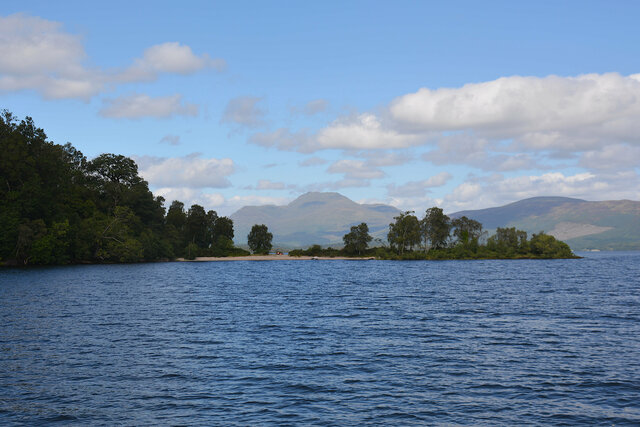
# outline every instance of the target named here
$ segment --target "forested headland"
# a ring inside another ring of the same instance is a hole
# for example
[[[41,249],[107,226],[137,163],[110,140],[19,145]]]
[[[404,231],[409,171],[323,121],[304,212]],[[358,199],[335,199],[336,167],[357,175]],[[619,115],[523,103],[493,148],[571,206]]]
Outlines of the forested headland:
[[[5,109],[0,116],[0,265],[53,265],[87,263],[115,263],[169,260],[181,257],[192,259],[198,256],[220,257],[250,255],[247,251],[233,245],[234,232],[232,220],[196,204],[186,207],[181,201],[172,201],[167,210],[164,198],[152,194],[146,181],[138,175],[138,167],[132,159],[116,154],[102,154],[90,160],[71,144],[59,145],[47,140],[46,134],[28,117],[20,121]],[[496,234],[487,238],[479,222],[464,217],[452,220],[436,207],[426,210],[424,218],[419,219],[411,212],[402,213],[390,224],[386,242],[376,238],[375,247],[369,247],[373,240],[365,223],[353,227],[343,238],[344,247],[340,249],[325,248],[315,245],[305,250],[290,250],[290,255],[373,257],[384,259],[475,259],[498,258],[575,258],[568,245],[544,233],[535,234],[528,240],[526,232],[510,228],[498,228]],[[273,236],[264,224],[256,224],[247,237],[249,246],[254,253],[269,253]]]
[[[90,161],[71,144],[59,145],[47,140],[46,134],[28,117],[21,121],[4,109],[0,118],[0,265],[46,265],[80,263],[111,263],[165,260],[180,257],[247,255],[246,251],[233,246],[233,221],[195,203],[187,209],[182,202],[174,201],[165,210],[163,197],[154,197],[146,182],[138,174],[137,164],[131,159],[117,154],[102,154]]]

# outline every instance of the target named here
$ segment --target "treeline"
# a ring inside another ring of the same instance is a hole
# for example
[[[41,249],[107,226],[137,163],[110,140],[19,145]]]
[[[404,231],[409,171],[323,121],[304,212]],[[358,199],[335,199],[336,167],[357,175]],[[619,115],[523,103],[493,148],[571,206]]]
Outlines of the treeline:
[[[394,222],[390,224],[387,236],[387,244],[378,240],[379,246],[368,247],[372,240],[366,223],[351,227],[351,231],[343,236],[344,245],[343,249],[325,248],[315,245],[305,250],[297,250],[288,252],[293,256],[355,256],[374,257],[382,259],[413,260],[429,259],[433,260],[466,259],[572,258],[576,257],[568,245],[542,232],[532,235],[530,239],[525,231],[514,228],[498,228],[495,234],[485,239],[486,234],[481,223],[463,216],[452,220],[438,206],[426,210],[424,218],[418,219],[411,210],[394,217]]]
[[[10,112],[3,110],[0,119],[0,265],[42,265],[80,263],[101,263],[150,261],[180,257],[241,255],[249,253],[233,246],[233,221],[195,204],[186,209],[183,203],[175,200],[166,211],[163,197],[154,197],[147,184],[138,174],[138,168],[133,160],[121,155],[103,154],[90,161],[71,144],[61,145],[48,141],[45,133],[28,117],[19,122]]]

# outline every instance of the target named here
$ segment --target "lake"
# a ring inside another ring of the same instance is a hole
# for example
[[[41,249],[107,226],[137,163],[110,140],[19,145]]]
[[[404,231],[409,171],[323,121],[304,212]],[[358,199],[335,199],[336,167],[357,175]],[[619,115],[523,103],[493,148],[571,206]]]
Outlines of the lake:
[[[580,260],[447,261],[437,262],[351,261],[254,261],[88,266],[0,270],[0,424],[117,425],[402,425],[465,424],[511,425],[640,424],[640,252],[585,253]]]

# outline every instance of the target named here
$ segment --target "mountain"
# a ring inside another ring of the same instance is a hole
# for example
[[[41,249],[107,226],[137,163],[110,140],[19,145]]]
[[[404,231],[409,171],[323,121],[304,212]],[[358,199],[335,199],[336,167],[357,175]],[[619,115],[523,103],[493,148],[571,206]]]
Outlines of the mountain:
[[[359,204],[337,193],[329,193],[311,192],[303,195],[285,206],[247,206],[240,209],[231,215],[234,225],[236,243],[245,244],[247,235],[254,224],[265,224],[274,235],[273,246],[304,247],[314,244],[342,246],[342,236],[349,232],[351,226],[365,222],[369,226],[370,234],[376,238],[386,239],[389,223],[393,222],[393,217],[398,215],[401,211],[391,206],[380,204]]]
[[[453,218],[466,216],[482,223],[485,230],[492,234],[497,227],[515,227],[531,234],[543,231],[569,244],[573,250],[597,249],[602,250],[640,250],[640,202],[627,200],[597,202],[563,197],[537,197],[522,200],[499,207],[477,210],[465,210],[448,215]],[[285,206],[245,206],[230,216],[234,223],[237,244],[246,244],[246,236],[254,224],[265,224],[274,235],[274,245],[284,247],[306,247],[314,244],[342,246],[342,236],[348,232],[351,226],[364,222],[368,224],[371,234],[386,241],[388,226],[401,211],[393,207],[381,204],[359,204],[337,193],[325,193],[312,192],[303,195]]]
[[[478,210],[461,211],[449,215],[453,218],[466,216],[482,223],[485,229],[491,232],[498,227],[514,227],[532,233],[544,231],[569,244],[573,250],[597,249],[602,250],[640,250],[640,202],[627,200],[593,202],[577,199],[558,197],[536,197],[515,202],[504,206]]]

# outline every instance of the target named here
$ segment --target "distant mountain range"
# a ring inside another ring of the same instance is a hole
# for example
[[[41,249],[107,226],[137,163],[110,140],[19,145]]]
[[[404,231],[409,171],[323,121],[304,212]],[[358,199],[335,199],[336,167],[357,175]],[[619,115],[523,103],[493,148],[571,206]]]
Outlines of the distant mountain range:
[[[231,215],[234,225],[236,240],[239,244],[246,243],[246,236],[254,224],[266,224],[274,237],[273,244],[288,247],[305,247],[313,244],[341,246],[343,235],[349,232],[351,226],[366,222],[372,236],[386,239],[389,224],[400,211],[394,207],[381,204],[359,204],[338,193],[326,192],[327,193],[311,192],[303,195],[285,206],[245,206]]]
[[[504,206],[478,210],[459,211],[449,215],[453,218],[464,216],[477,220],[491,233],[498,227],[514,227],[532,233],[544,231],[567,243],[575,250],[595,249],[604,250],[640,250],[640,202],[627,200],[594,202],[577,199],[558,197],[536,197],[515,202]],[[324,193],[312,192],[301,196],[286,206],[245,206],[230,216],[234,223],[236,241],[241,244],[246,242],[246,236],[254,224],[266,224],[274,236],[274,245],[284,247],[304,247],[314,244],[341,246],[343,236],[352,226],[366,221],[373,236],[385,240],[389,225],[400,212],[396,207],[380,204],[359,204],[337,193]]]
[[[457,212],[449,215],[455,218],[463,215],[481,222],[486,230],[492,231],[499,227],[514,227],[532,233],[543,231],[569,244],[573,250],[597,249],[602,250],[640,250],[640,202],[627,200],[594,202],[578,199],[558,197],[536,197],[515,202],[501,207]]]

